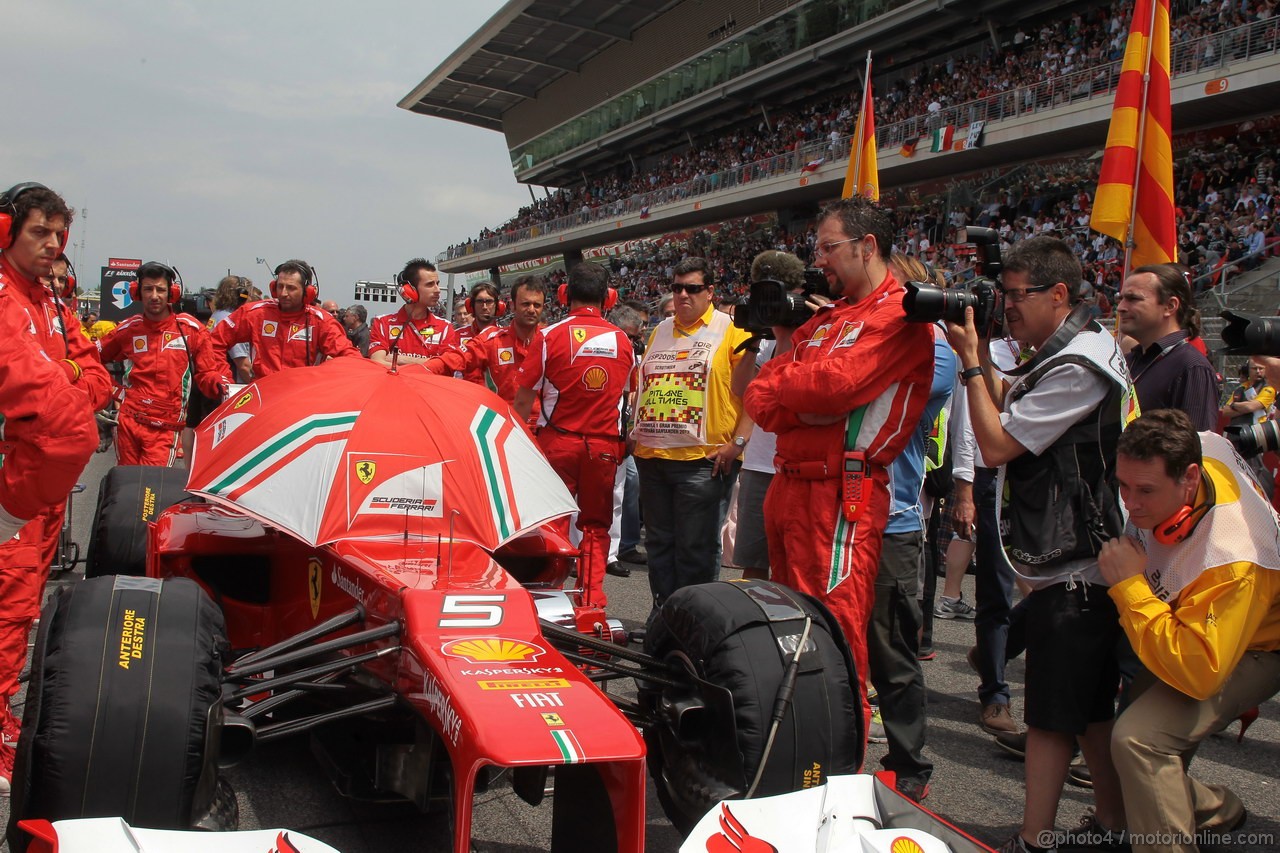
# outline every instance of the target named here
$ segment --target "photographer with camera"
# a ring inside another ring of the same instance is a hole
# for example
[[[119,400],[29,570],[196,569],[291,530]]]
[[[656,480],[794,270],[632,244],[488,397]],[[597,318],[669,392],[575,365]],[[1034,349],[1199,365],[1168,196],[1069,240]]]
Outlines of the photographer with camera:
[[[1033,590],[1028,599],[1026,689],[1026,790],[1022,828],[1001,850],[1034,852],[1053,833],[1058,803],[1077,738],[1093,776],[1096,811],[1085,829],[1101,833],[1124,826],[1124,807],[1110,749],[1118,669],[1115,646],[1119,636],[1118,617],[1097,564],[1102,543],[1122,532],[1123,518],[1111,479],[1122,420],[1132,390],[1116,340],[1089,316],[1089,307],[1080,303],[1081,265],[1069,247],[1058,238],[1033,237],[1016,245],[1005,262],[999,285],[1010,336],[1037,349],[1036,355],[1009,373],[1014,378],[1006,394],[989,360],[990,324],[980,333],[974,321],[975,305],[966,305],[964,325],[948,320],[949,338],[960,359],[974,435],[986,464],[999,466],[997,517],[1004,553]]]
[[[747,388],[746,409],[760,427],[777,435],[776,472],[764,503],[772,579],[823,600],[837,618],[849,643],[864,690],[868,672],[867,631],[873,603],[883,533],[890,511],[889,467],[906,446],[927,402],[933,371],[933,342],[928,327],[906,323],[902,309],[902,287],[888,266],[894,231],[885,212],[860,197],[833,202],[819,216],[815,261],[835,299],[792,333],[779,326],[776,353]],[[864,701],[864,718],[869,720],[869,708]]]
[[[800,322],[789,321],[785,315],[790,314],[790,301],[797,297],[806,305],[806,268],[797,255],[777,250],[765,250],[753,259],[751,270],[751,287],[756,296],[735,306],[734,325],[754,333],[745,348],[754,355],[747,375],[735,376],[734,392],[743,396],[750,380],[774,356],[777,335],[787,335],[811,316],[820,304],[830,301],[826,296],[812,296],[813,304]],[[769,555],[764,510],[764,502],[775,472],[776,435],[757,425],[753,427],[750,443],[745,452],[739,480],[737,511],[738,524],[733,553],[733,564],[743,570],[744,577],[769,578]],[[781,298],[785,293],[787,301],[785,311]],[[825,275],[821,281],[825,290]]]
[[[1276,401],[1276,389],[1266,379],[1264,365],[1257,356],[1246,362],[1247,375],[1233,392],[1231,398],[1221,409],[1221,414],[1230,419],[1224,433],[1244,458],[1255,479],[1267,494],[1274,492],[1275,484],[1274,477],[1263,461],[1262,453],[1277,448],[1268,445],[1269,432],[1274,432],[1275,424],[1268,422],[1267,413]]]
[[[1247,712],[1276,694],[1280,681],[1280,523],[1227,441],[1209,432],[1197,433],[1183,412],[1168,409],[1146,413],[1131,424],[1119,441],[1116,475],[1130,518],[1130,534],[1107,542],[1098,558],[1126,634],[1147,669],[1133,685],[1133,700],[1116,722],[1111,749],[1121,778],[1133,851],[1196,851],[1198,833],[1222,834],[1235,830],[1247,817],[1241,798],[1227,788],[1198,781],[1187,774],[1187,763],[1201,741],[1240,717],[1243,738]]]

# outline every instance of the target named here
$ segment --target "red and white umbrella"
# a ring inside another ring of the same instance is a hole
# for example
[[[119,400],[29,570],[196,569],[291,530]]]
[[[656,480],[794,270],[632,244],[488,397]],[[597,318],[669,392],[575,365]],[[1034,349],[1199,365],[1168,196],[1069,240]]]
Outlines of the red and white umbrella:
[[[342,540],[400,536],[470,540],[490,550],[534,527],[577,510],[573,498],[505,402],[480,385],[430,374],[418,365],[392,373],[384,366],[363,359],[341,358],[313,367],[290,369],[257,380],[211,413],[197,430],[187,490],[228,505],[316,545]]]

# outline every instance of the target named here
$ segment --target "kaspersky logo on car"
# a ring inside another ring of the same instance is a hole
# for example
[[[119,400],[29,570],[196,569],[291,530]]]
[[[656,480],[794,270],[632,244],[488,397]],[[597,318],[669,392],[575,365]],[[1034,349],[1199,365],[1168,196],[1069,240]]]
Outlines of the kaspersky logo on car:
[[[517,640],[490,637],[492,638],[473,638],[448,642],[441,647],[442,652],[448,656],[460,658],[471,663],[504,662],[525,662],[535,660],[544,653],[545,649],[533,643]]]

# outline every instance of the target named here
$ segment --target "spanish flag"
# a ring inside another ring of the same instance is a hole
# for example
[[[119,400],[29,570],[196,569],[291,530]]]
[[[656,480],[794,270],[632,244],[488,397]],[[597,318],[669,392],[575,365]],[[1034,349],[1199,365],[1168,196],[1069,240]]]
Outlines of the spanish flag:
[[[1091,227],[1126,244],[1126,271],[1147,264],[1176,261],[1176,226],[1173,189],[1170,59],[1170,0],[1136,0],[1090,223]],[[1149,72],[1149,84],[1143,81]]]
[[[841,197],[849,198],[856,194],[872,201],[879,201],[879,186],[871,80],[871,54],[868,50],[866,65],[865,82],[862,103],[851,146],[850,159]]]

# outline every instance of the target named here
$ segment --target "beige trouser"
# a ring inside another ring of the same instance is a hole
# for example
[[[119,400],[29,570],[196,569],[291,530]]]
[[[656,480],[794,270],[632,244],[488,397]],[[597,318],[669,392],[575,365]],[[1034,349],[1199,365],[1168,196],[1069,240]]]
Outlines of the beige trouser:
[[[1116,722],[1112,737],[1113,759],[1121,780],[1128,826],[1134,851],[1197,851],[1196,833],[1225,833],[1239,821],[1245,808],[1237,796],[1225,787],[1202,784],[1185,771],[1200,742],[1280,691],[1280,652],[1247,652],[1218,693],[1200,702],[1145,674],[1150,686],[1134,685],[1141,692]]]

